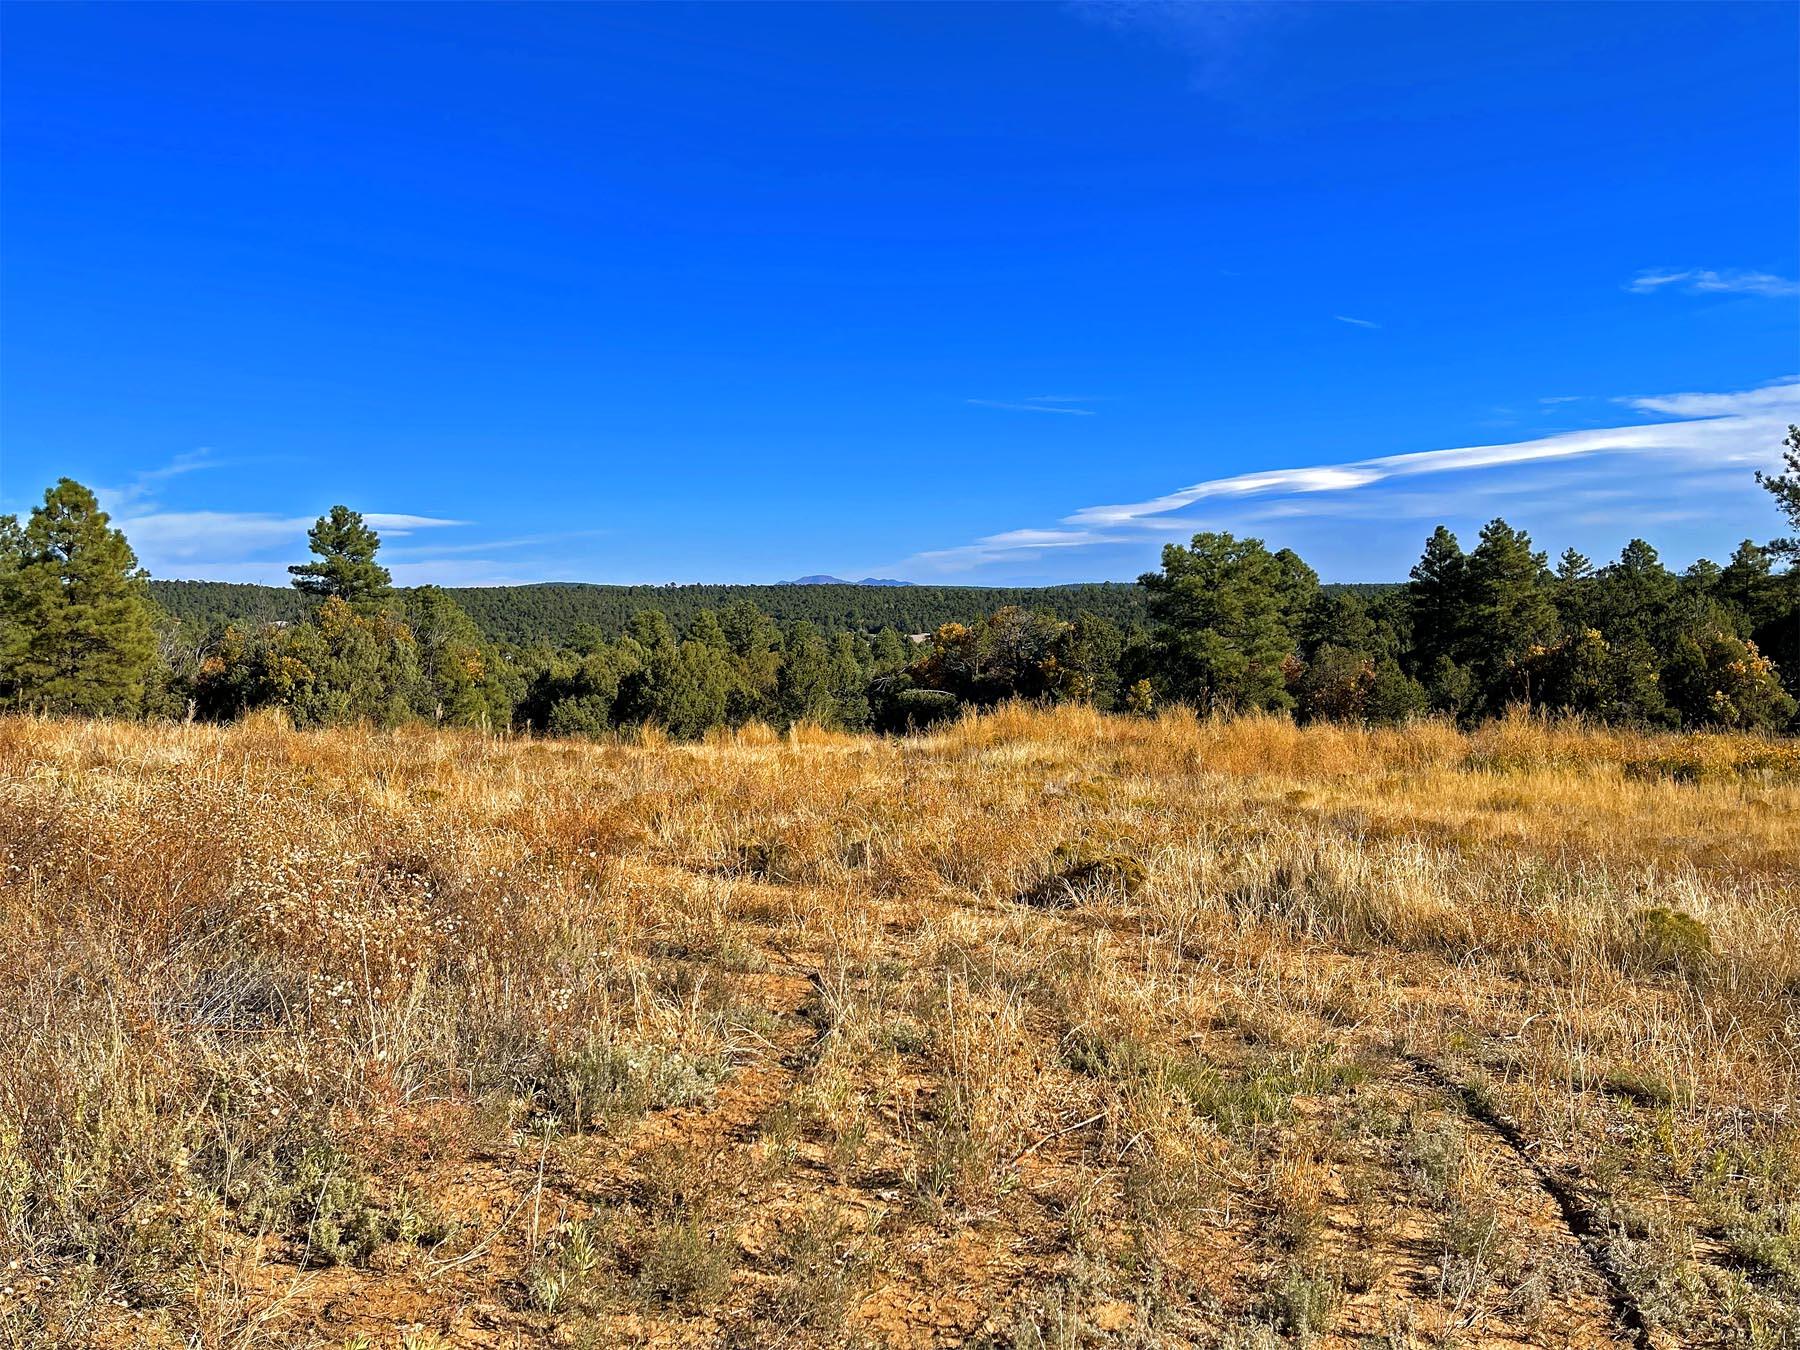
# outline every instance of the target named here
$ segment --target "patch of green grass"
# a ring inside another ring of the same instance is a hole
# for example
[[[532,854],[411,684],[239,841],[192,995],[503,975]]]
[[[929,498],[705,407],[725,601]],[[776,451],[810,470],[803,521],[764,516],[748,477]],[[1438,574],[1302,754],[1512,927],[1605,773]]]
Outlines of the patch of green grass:
[[[1235,1135],[1258,1126],[1284,1123],[1292,1118],[1294,1096],[1330,1093],[1358,1084],[1366,1078],[1366,1069],[1352,1062],[1338,1061],[1329,1046],[1299,1054],[1271,1055],[1252,1062],[1233,1074],[1193,1059],[1172,1058],[1163,1065],[1167,1082],[1198,1114],[1215,1122],[1225,1134]]]
[[[1055,850],[1044,876],[1017,894],[1018,903],[1043,908],[1063,908],[1101,897],[1129,899],[1140,893],[1148,879],[1148,871],[1142,862],[1125,852],[1103,849],[1084,843],[1064,843]]]
[[[1611,1096],[1645,1107],[1665,1107],[1679,1104],[1682,1095],[1675,1084],[1662,1075],[1628,1064],[1618,1064],[1608,1067],[1601,1080],[1601,1088]]]
[[[730,1282],[733,1261],[728,1245],[694,1216],[659,1221],[651,1229],[639,1263],[636,1283],[641,1294],[652,1302],[670,1305],[690,1313],[702,1311],[722,1298]]]
[[[1279,1331],[1306,1343],[1328,1331],[1335,1320],[1342,1301],[1342,1287],[1335,1273],[1296,1261],[1285,1265],[1264,1295],[1264,1312],[1270,1323]]]
[[[378,1248],[397,1241],[433,1245],[449,1240],[455,1227],[431,1206],[422,1206],[404,1189],[387,1205],[374,1198],[361,1164],[323,1133],[302,1133],[238,1170],[228,1190],[239,1226],[252,1230],[262,1229],[289,1237],[309,1265],[365,1264]]]
[[[1713,947],[1710,931],[1703,922],[1681,911],[1656,906],[1638,910],[1630,917],[1625,942],[1628,962],[1637,968],[1651,973],[1693,976],[1702,972],[1712,963]]]
[[[552,1315],[592,1310],[604,1302],[617,1271],[616,1213],[605,1209],[592,1218],[561,1225],[546,1237],[535,1258],[526,1266],[522,1281],[529,1306],[543,1314]]]
[[[695,1055],[673,1046],[623,1043],[595,1037],[572,1049],[552,1054],[541,1077],[525,1085],[540,1114],[578,1132],[594,1126],[607,1126],[654,1109],[689,1105],[709,1100],[729,1070],[722,1058]]]
[[[813,1206],[782,1225],[776,1253],[784,1276],[775,1300],[778,1314],[785,1325],[803,1325],[823,1335],[834,1336],[840,1333],[873,1265],[873,1232],[854,1221],[844,1207],[829,1201]]]

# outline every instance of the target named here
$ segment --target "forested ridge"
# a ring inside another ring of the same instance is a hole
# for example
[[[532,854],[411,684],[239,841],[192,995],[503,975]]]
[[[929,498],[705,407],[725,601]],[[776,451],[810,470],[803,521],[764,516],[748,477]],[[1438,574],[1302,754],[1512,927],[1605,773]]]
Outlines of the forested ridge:
[[[1138,581],[1028,589],[838,585],[628,587],[555,584],[484,589],[396,588],[379,558],[380,539],[357,512],[338,505],[309,532],[312,560],[292,565],[293,588],[149,580],[89,489],[64,478],[25,522],[0,516],[0,706],[49,712],[220,720],[275,707],[299,725],[426,722],[584,736],[649,725],[684,738],[751,722],[900,731],[1010,699],[1075,703],[1142,715],[1173,702],[1203,710],[1276,710],[1309,720],[1390,724],[1433,713],[1468,724],[1516,707],[1631,725],[1795,730],[1800,653],[1800,537],[1744,541],[1723,564],[1701,558],[1678,574],[1641,538],[1605,562],[1566,548],[1553,564],[1525,532],[1495,518],[1469,546],[1439,525],[1403,585],[1326,586],[1295,552],[1212,531],[1164,548],[1160,567]],[[1800,536],[1800,429],[1789,428],[1784,473],[1756,476]]]
[[[617,638],[640,610],[657,609],[679,627],[691,622],[702,610],[718,610],[736,601],[746,601],[781,624],[806,620],[826,630],[873,632],[888,626],[906,633],[930,632],[947,621],[971,622],[1003,606],[1016,605],[1072,619],[1084,611],[1124,625],[1146,616],[1146,595],[1134,582],[1091,583],[1033,588],[992,588],[968,586],[874,586],[855,584],[728,585],[724,584],[619,585],[551,582],[516,586],[443,588],[491,641],[572,644],[592,634]],[[303,595],[289,588],[205,581],[152,580],[151,595],[162,608],[189,626],[294,621],[308,612]]]
[[[526,585],[443,588],[490,641],[571,645],[592,634],[617,638],[640,610],[657,609],[680,627],[704,610],[717,610],[736,601],[747,601],[781,624],[805,619],[829,631],[874,632],[888,626],[909,634],[928,633],[947,622],[971,623],[1001,607],[1018,606],[1070,620],[1085,612],[1123,626],[1148,619],[1148,594],[1134,582],[1079,583],[1038,587],[992,587],[935,585],[877,586],[851,583],[752,585],[718,584],[619,585],[548,581]],[[289,587],[216,581],[151,579],[150,594],[159,607],[191,629],[202,630],[224,625],[298,621],[309,611],[304,596]],[[1370,601],[1403,582],[1325,583],[1324,590],[1350,592]]]

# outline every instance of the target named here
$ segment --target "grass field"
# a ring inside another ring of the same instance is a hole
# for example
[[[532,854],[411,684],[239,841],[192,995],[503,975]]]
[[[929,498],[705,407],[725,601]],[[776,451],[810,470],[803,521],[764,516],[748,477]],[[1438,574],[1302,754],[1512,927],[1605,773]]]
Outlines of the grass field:
[[[753,730],[699,745],[505,741],[469,735],[0,721],[0,1345],[483,1346],[1796,1346],[1800,1324],[1800,749],[1756,738],[1643,736],[1511,720],[1468,734],[1435,723],[1388,731],[1009,709],[909,741]]]

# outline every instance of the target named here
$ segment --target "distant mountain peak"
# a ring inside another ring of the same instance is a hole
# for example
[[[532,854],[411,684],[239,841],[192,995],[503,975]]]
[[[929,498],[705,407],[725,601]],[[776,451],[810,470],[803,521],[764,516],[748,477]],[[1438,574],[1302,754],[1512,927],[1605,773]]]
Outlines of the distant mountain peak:
[[[828,574],[813,574],[780,584],[788,585],[851,585],[885,587],[909,587],[917,584],[907,581],[885,578],[865,578],[859,581],[851,581]]]

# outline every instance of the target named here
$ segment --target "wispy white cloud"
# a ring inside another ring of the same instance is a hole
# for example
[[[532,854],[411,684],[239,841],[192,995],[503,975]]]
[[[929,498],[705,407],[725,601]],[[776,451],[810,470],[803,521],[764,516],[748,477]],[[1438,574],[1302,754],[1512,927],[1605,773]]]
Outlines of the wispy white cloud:
[[[1359,318],[1335,313],[1332,317],[1337,321],[1345,324],[1368,329],[1382,329],[1381,323]]]
[[[1238,505],[1256,499],[1270,499],[1256,512],[1265,519],[1344,513],[1345,495],[1391,480],[1577,460],[1604,455],[1656,456],[1673,465],[1720,468],[1772,463],[1786,423],[1800,420],[1800,377],[1735,393],[1640,396],[1617,400],[1638,412],[1681,420],[1565,432],[1516,442],[1456,447],[1392,455],[1335,464],[1279,468],[1207,479],[1145,501],[1084,507],[1062,518],[1059,528],[1012,530],[982,537],[971,544],[917,554],[904,565],[940,571],[963,571],[994,563],[1032,558],[1047,550],[1134,543],[1150,532],[1174,535],[1203,522],[1178,514],[1201,503]]]
[[[1628,284],[1629,291],[1641,294],[1672,288],[1688,293],[1735,293],[1775,297],[1800,295],[1800,282],[1769,273],[1757,271],[1719,271],[1707,269],[1649,270],[1641,273]]]
[[[469,525],[468,521],[432,517],[401,513],[362,512],[365,525],[392,535],[406,535],[416,530]]]
[[[1156,518],[1209,498],[1343,491],[1399,477],[1481,469],[1607,453],[1659,452],[1712,458],[1738,450],[1756,453],[1762,439],[1788,415],[1800,415],[1800,382],[1788,382],[1733,394],[1686,394],[1625,400],[1638,411],[1683,417],[1691,420],[1566,432],[1523,441],[1399,454],[1334,465],[1281,469],[1206,480],[1144,502],[1083,508],[1066,518],[1066,522],[1110,527],[1160,525]]]
[[[161,502],[171,480],[201,470],[224,468],[232,461],[220,460],[209,447],[178,454],[165,464],[137,472],[123,485],[96,487],[96,497],[130,541],[141,563],[153,573],[167,575],[170,568],[179,568],[187,575],[221,579],[259,579],[281,572],[285,565],[263,555],[278,549],[304,557],[307,533],[316,517],[282,515],[278,513],[170,509]],[[470,522],[404,512],[364,512],[364,521],[390,539],[407,537],[418,531],[460,526]]]
[[[141,556],[186,559],[203,557],[244,558],[264,549],[293,543],[304,550],[306,535],[317,518],[254,512],[156,511],[125,515],[117,521]],[[419,529],[461,525],[465,522],[400,513],[364,513],[364,522],[392,537],[404,537]]]
[[[102,508],[115,515],[152,500],[167,480],[200,470],[222,467],[210,448],[203,447],[180,453],[163,465],[136,473],[124,485],[96,486],[94,490]]]
[[[970,544],[947,549],[926,551],[913,556],[905,565],[939,571],[960,571],[1003,560],[1010,561],[1035,557],[1047,550],[1078,548],[1115,541],[1102,533],[1086,530],[1028,529],[1008,531],[984,537]]]
[[[1761,414],[1794,415],[1800,408],[1800,376],[1792,376],[1749,390],[1722,394],[1700,393],[1683,393],[1654,396],[1630,396],[1615,400],[1640,412],[1685,418],[1738,417]]]
[[[512,550],[582,538],[591,538],[610,534],[609,529],[594,528],[543,533],[463,544],[446,545],[434,539],[427,543],[383,550],[383,558],[412,563],[453,556]]]
[[[201,558],[238,563],[275,546],[292,545],[304,553],[306,532],[314,520],[308,517],[284,517],[268,513],[202,511],[153,511],[116,520],[143,562],[154,573],[172,562],[190,563]]]
[[[1065,396],[1041,396],[1011,401],[976,398],[969,398],[964,401],[970,405],[1004,410],[1079,416],[1093,416],[1093,410],[1072,405],[1081,402],[1092,401]]]
[[[227,579],[247,567],[260,576],[276,564],[263,556],[280,549],[297,561],[305,556],[307,533],[317,518],[260,512],[187,511],[154,509],[154,503],[142,503],[136,511],[127,510],[113,521],[126,534],[143,565],[155,575],[170,575],[173,568],[185,575]],[[405,538],[419,530],[461,525],[465,522],[406,513],[364,513],[364,520],[388,538]]]

